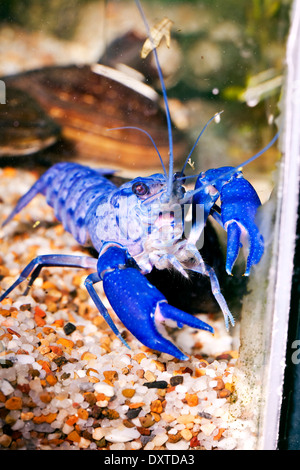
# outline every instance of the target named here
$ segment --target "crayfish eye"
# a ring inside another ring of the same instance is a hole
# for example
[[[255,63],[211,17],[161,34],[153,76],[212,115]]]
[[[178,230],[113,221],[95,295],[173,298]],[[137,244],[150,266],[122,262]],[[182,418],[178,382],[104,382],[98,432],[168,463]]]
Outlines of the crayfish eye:
[[[147,185],[145,183],[141,182],[137,182],[132,185],[132,189],[133,193],[137,195],[138,196],[143,196],[149,193],[149,189]]]
[[[181,172],[175,172],[173,176],[173,180],[175,181],[179,179],[180,178],[182,182],[183,185],[185,182],[185,174]]]

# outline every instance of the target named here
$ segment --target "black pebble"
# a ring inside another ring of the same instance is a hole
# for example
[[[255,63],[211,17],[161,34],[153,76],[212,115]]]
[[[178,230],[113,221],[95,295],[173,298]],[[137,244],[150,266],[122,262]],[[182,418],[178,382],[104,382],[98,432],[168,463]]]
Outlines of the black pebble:
[[[13,367],[13,363],[12,361],[7,359],[8,360],[2,360],[1,358],[0,363],[0,367],[4,369],[8,368]]]
[[[167,382],[162,380],[163,381],[144,382],[146,383],[142,384],[148,388],[153,388],[164,389],[168,387],[168,383]]]
[[[209,413],[202,411],[201,411],[197,414],[201,417],[207,419],[212,419],[212,415]]]
[[[66,335],[70,335],[72,332],[76,330],[76,326],[73,324],[69,322],[68,323],[64,325],[63,329]]]
[[[151,435],[146,436],[148,435],[141,435],[140,438],[141,442],[143,446],[147,444],[149,442],[154,438],[154,435],[153,435],[149,434]]]
[[[102,412],[102,408],[95,404],[91,408],[91,410],[89,414],[90,416],[96,419],[99,419],[101,416]]]
[[[142,408],[140,407],[133,409],[129,409],[126,413],[126,417],[129,419],[133,419],[137,417],[139,414]]]
[[[55,358],[54,357],[53,362],[55,362],[58,367],[60,367],[67,363],[69,361],[63,356],[59,356]]]
[[[178,376],[174,376],[170,378],[170,384],[171,386],[175,386],[183,383],[183,376],[177,375]]]

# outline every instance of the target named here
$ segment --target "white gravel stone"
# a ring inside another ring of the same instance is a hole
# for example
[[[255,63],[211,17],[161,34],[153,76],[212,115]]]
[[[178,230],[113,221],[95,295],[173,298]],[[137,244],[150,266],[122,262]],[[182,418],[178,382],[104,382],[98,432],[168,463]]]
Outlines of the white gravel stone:
[[[224,438],[219,441],[217,445],[218,447],[219,448],[225,450],[232,450],[236,448],[237,443],[236,439],[229,437],[228,438]]]
[[[112,397],[114,394],[114,388],[108,384],[99,382],[95,384],[94,388],[97,393],[102,393],[108,397]]]
[[[165,442],[167,443],[165,444],[167,449],[172,451],[188,450],[189,448],[189,442],[183,439],[182,439],[176,443]]]
[[[19,363],[24,364],[33,364],[35,362],[35,358],[32,356],[25,354],[18,354],[17,357]]]
[[[0,381],[0,389],[5,396],[9,395],[9,394],[13,393],[14,389],[11,385],[7,380],[2,380],[4,381]]]
[[[112,428],[107,432],[105,432],[105,436],[106,440],[113,443],[128,442],[132,440],[136,439],[140,437],[140,434],[137,429],[133,428],[128,428],[124,426],[120,426],[117,428]]]
[[[165,434],[162,434],[156,435],[152,441],[155,446],[161,446],[168,440],[168,436],[165,432]]]
[[[95,428],[92,434],[93,439],[97,441],[104,437],[104,430],[100,427],[96,428]]]

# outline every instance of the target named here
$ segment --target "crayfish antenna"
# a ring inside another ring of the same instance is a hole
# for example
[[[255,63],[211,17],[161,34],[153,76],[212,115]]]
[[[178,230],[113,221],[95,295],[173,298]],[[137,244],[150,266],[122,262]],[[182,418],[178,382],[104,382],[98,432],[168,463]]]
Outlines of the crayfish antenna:
[[[277,132],[270,142],[262,149],[254,155],[239,165],[235,167],[223,167],[227,169],[223,172],[218,174],[218,175],[215,179],[211,179],[207,182],[203,182],[201,187],[197,189],[193,190],[187,192],[186,195],[181,202],[181,204],[190,201],[191,198],[203,190],[204,187],[208,186],[212,186],[216,184],[219,180],[227,178],[229,180],[233,175],[239,171],[241,171],[244,167],[258,158],[270,148],[275,143],[279,136],[279,132]]]
[[[167,172],[160,153],[156,144],[154,140],[150,134],[145,130],[136,126],[123,126],[119,127],[105,129],[108,131],[117,130],[127,129],[131,129],[136,130],[145,134],[146,134],[151,141],[156,151],[161,163],[166,180],[167,178]]]
[[[262,149],[254,155],[240,165],[239,165],[235,168],[236,172],[237,170],[241,170],[242,168],[255,160],[268,150],[276,141],[278,139],[280,132],[281,131],[278,131],[269,143]]]
[[[182,169],[181,171],[181,175],[183,175],[185,168],[191,156],[201,137],[206,129],[210,123],[223,113],[223,111],[221,111],[217,113],[212,117],[210,118],[201,131],[196,140],[193,146],[186,159]]]
[[[134,0],[138,8],[146,29],[147,33],[149,39],[152,44],[153,52],[161,86],[165,108],[168,132],[169,142],[169,171],[167,189],[167,197],[170,198],[172,192],[173,184],[174,161],[173,150],[173,140],[172,127],[170,113],[166,88],[162,72],[157,53],[156,48],[149,26],[141,4],[139,0]]]

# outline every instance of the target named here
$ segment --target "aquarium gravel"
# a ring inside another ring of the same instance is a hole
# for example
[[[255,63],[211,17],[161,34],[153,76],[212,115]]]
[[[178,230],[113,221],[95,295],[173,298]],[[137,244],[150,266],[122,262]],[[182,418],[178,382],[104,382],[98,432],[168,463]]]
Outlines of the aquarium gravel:
[[[170,331],[176,344],[190,355],[190,360],[182,362],[166,354],[153,351],[141,345],[122,325],[114,313],[110,311],[116,324],[130,345],[130,351],[117,339],[95,308],[83,285],[88,270],[58,268],[44,268],[28,294],[24,296],[25,282],[0,304],[0,447],[6,449],[170,450],[230,450],[250,447],[254,434],[251,423],[236,413],[239,397],[236,390],[236,372],[238,357],[238,341],[226,332],[222,316],[198,315],[215,328],[215,335],[187,327]],[[58,253],[87,254],[63,228],[42,196],[38,196],[6,226],[0,230],[0,292],[9,287],[29,261],[40,254]],[[34,171],[5,168],[0,170],[0,223],[5,219],[20,196],[28,189],[38,176]],[[96,286],[105,304],[109,308],[100,285]]]

